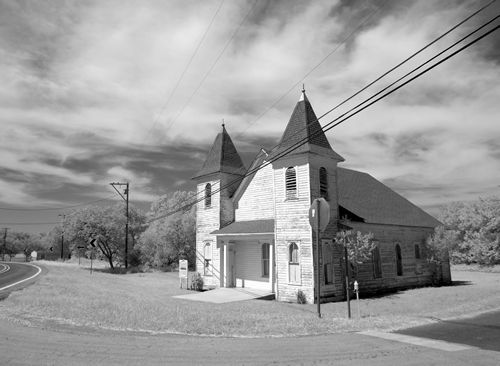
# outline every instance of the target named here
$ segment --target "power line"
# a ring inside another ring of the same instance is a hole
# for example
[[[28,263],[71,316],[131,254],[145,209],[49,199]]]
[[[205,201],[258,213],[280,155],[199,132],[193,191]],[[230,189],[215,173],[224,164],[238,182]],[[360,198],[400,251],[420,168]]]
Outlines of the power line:
[[[223,5],[226,0],[222,0],[219,5],[214,14],[211,20],[204,33],[200,39],[197,45],[188,62],[184,68],[181,74],[174,87],[170,93],[167,99],[161,108],[153,123],[151,127],[147,133],[144,139],[148,139],[147,138],[156,125],[161,115],[166,108],[167,107],[182,81],[186,73],[193,61],[199,50],[207,35]]]
[[[377,102],[393,93],[409,83],[413,81],[464,50],[498,29],[500,26],[497,26],[471,41],[449,55],[419,73],[395,88],[386,92],[382,95],[351,114],[342,118],[345,114],[338,118],[337,118],[330,122],[318,131],[313,132],[312,136],[306,138],[285,150],[260,166],[248,172],[243,176],[236,179],[215,191],[212,194],[218,193],[223,189],[237,183],[246,177],[254,174],[259,170],[271,164],[275,161],[289,154],[301,146],[321,132],[325,132],[339,125]],[[205,197],[202,197],[191,203],[185,205],[176,210],[160,216],[156,218],[149,220],[148,223],[156,221],[181,211],[185,210],[197,203],[202,201]],[[499,16],[496,17],[471,33],[472,34],[498,18]],[[360,104],[358,106],[366,103],[366,100]],[[372,97],[367,100],[374,99]],[[337,120],[341,117],[340,121]]]
[[[301,83],[320,66],[344,44],[363,28],[366,23],[387,4],[387,0],[380,6],[371,13],[352,31],[332,50],[325,56],[303,76],[284,93],[277,100],[255,119],[251,122],[248,125],[242,132],[235,137],[236,138],[243,136],[245,132],[278,104],[293,90]]]
[[[0,225],[16,225],[20,226],[35,225],[47,225],[58,224],[61,222],[26,222],[22,223],[16,222],[11,222],[7,223],[0,223]]]
[[[108,201],[112,199],[110,195],[109,198],[107,198],[99,199],[83,203],[61,207],[38,208],[16,208],[4,207],[0,207],[0,210],[11,211],[52,211],[52,210],[56,211],[73,208],[90,205],[91,204],[106,201]]]
[[[212,64],[208,70],[202,78],[198,85],[188,99],[181,109],[175,117],[167,127],[165,131],[168,131],[181,115],[190,103],[196,94],[215,67],[241,28],[250,14],[257,4],[258,0],[255,0],[253,5],[249,9],[245,16],[242,19],[238,26],[235,30],[230,38],[226,43]]]
[[[271,149],[271,152],[275,150],[284,143],[305,129],[307,129],[310,124],[315,122],[333,111],[371,86],[393,71],[398,68],[435,43],[463,24],[494,3],[497,0],[493,0],[483,6],[458,23],[447,31],[423,47],[389,70],[368,84],[359,91],[349,97],[331,109],[315,120],[309,122],[307,126],[293,134],[290,138],[282,141]],[[373,98],[405,77],[417,70],[417,68],[396,81],[372,97]],[[370,100],[371,98],[351,109],[347,112],[338,117],[339,118],[350,112],[364,103]],[[196,192],[192,197],[193,199],[204,192]],[[185,209],[182,202],[175,206],[179,206],[181,210]],[[475,32],[471,33],[454,44],[455,45]],[[485,26],[485,25],[477,29],[478,30]],[[225,187],[221,187],[222,190]],[[187,203],[187,200],[183,201]]]
[[[493,4],[496,0],[491,1],[472,13],[464,19],[442,34],[437,37],[433,40],[387,71],[341,102],[323,114],[315,120],[309,123],[314,123],[340,107],[388,75],[424,51],[455,30],[469,20]],[[263,116],[268,112],[296,87],[306,77],[304,77],[296,83],[284,94],[276,101],[263,113],[256,118],[244,131],[235,137],[237,138],[243,136],[245,131],[259,120]],[[361,28],[368,19],[367,19],[354,30],[356,31]],[[280,145],[296,135],[295,133],[286,140],[280,141]],[[344,43],[353,35],[354,31],[342,42]],[[298,133],[306,129],[309,125],[296,132]],[[369,17],[373,17],[374,13],[372,13]],[[278,145],[271,149],[278,148],[279,144]],[[305,75],[309,75],[312,71]],[[382,7],[386,4],[384,3]]]

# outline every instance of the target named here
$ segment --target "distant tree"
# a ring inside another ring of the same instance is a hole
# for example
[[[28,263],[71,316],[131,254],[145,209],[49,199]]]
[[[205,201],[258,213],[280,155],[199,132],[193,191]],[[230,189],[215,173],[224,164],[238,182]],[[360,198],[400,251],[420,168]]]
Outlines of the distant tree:
[[[94,244],[99,251],[108,261],[111,268],[114,268],[115,263],[124,263],[125,225],[126,220],[123,203],[115,206],[101,207],[93,206],[84,208],[67,215],[64,224],[64,229],[65,235],[70,243],[71,250],[76,250],[77,246],[82,245],[87,246],[95,238]],[[141,212],[133,207],[129,207],[129,234],[134,233],[131,237],[138,235],[142,232],[144,227],[145,217]],[[134,240],[130,240],[129,252],[132,252]]]
[[[195,262],[196,255],[195,252],[196,230],[195,207],[186,206],[186,202],[191,202],[194,192],[176,191],[175,193],[162,196],[152,204],[151,208],[148,214],[148,219],[154,219],[183,207],[179,212],[151,222],[146,230],[141,236],[138,246],[141,253],[141,257],[143,262],[150,265],[159,267],[169,265],[176,262],[181,258],[185,258],[192,266]]]
[[[60,258],[61,249],[61,245],[64,244],[64,248],[63,254],[67,257],[70,252],[70,240],[66,237],[63,244],[62,238],[63,234],[62,227],[61,225],[55,225],[51,230],[46,233],[41,237],[41,241],[45,251],[46,252],[51,254],[49,258]]]
[[[373,234],[371,233],[363,234],[359,231],[355,232],[349,230],[347,231],[339,231],[336,235],[335,241],[343,247],[347,248],[348,258],[351,265],[356,266],[365,262],[371,260],[372,255],[372,251],[375,249],[376,245],[373,241]]]
[[[443,237],[444,233],[435,232],[435,238],[440,239],[446,243],[452,237],[453,243],[447,243],[451,252],[451,258],[454,263],[475,263],[489,265],[500,263],[500,199],[496,197],[489,198],[481,198],[477,201],[466,203],[460,202],[451,204],[445,207],[442,211],[439,218],[444,225],[444,229],[449,233]]]
[[[26,260],[28,261],[33,251],[37,251],[43,249],[43,245],[41,241],[40,235],[23,232],[12,232],[11,238],[13,250],[18,253],[22,252],[25,256]]]
[[[432,262],[436,262],[438,263],[449,258],[449,254],[456,250],[458,242],[458,232],[453,230],[448,230],[443,226],[439,226],[435,228],[434,232],[427,240],[427,259]]]

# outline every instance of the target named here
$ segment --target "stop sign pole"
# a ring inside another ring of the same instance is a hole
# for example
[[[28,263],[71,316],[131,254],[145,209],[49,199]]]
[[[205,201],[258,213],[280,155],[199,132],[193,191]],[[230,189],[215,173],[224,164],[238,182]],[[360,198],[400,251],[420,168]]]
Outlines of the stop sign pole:
[[[330,220],[330,207],[327,201],[323,198],[317,198],[312,202],[309,212],[309,221],[312,228],[315,233],[316,231],[316,262],[317,274],[316,282],[317,284],[316,289],[317,307],[318,317],[321,318],[320,295],[321,288],[320,277],[320,264],[321,250],[319,237],[321,232],[325,230]]]

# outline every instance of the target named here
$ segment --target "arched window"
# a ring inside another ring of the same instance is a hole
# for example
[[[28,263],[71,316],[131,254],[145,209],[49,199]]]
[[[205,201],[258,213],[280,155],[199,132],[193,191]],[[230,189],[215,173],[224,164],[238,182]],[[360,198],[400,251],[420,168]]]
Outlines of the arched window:
[[[285,177],[286,193],[286,197],[287,199],[292,198],[296,198],[297,196],[297,187],[296,172],[295,168],[291,167],[290,167],[286,169]]]
[[[415,259],[420,259],[421,257],[420,248],[418,244],[415,244],[414,248],[415,252]]]
[[[327,170],[323,167],[322,166],[319,170],[319,179],[320,197],[326,198],[324,199],[328,200],[329,199],[328,194],[328,177]]]
[[[401,276],[403,275],[402,256],[401,252],[401,248],[399,244],[396,244],[395,250],[396,254],[396,264],[397,276]]]
[[[270,244],[266,243],[264,243],[261,248],[262,252],[262,277],[269,277],[269,273],[270,253]]]
[[[300,279],[299,258],[299,254],[298,247],[296,243],[292,242],[289,246],[289,282],[292,283],[300,283]]]
[[[376,278],[381,278],[382,276],[382,268],[381,264],[380,251],[378,247],[378,246],[373,249],[372,253],[373,271],[373,277]]]
[[[212,252],[211,242],[206,242],[204,248],[204,275],[207,276],[211,276],[212,274],[211,268]]]
[[[323,265],[324,285],[334,284],[334,268],[333,264],[334,260],[333,249],[332,245],[326,240],[323,240],[322,245],[323,243],[322,253]]]
[[[207,183],[205,187],[205,207],[211,207],[211,202],[212,188],[210,183]]]

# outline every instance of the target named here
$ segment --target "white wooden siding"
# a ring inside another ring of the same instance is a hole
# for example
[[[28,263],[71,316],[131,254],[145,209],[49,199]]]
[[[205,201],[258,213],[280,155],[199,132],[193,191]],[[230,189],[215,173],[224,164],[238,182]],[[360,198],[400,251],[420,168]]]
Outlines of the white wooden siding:
[[[302,290],[307,298],[308,302],[313,302],[314,296],[314,286],[312,252],[312,234],[308,219],[308,214],[310,203],[309,166],[306,157],[294,156],[280,162],[280,166],[274,166],[274,175],[276,211],[275,226],[276,260],[277,282],[278,286],[277,293],[278,300],[287,301],[296,301],[297,291]],[[300,284],[290,284],[289,279],[289,270],[288,266],[289,246],[290,242],[295,242],[299,245]],[[297,199],[286,199],[285,184],[285,171],[288,166],[295,166],[297,170],[297,181],[298,195]]]
[[[273,170],[271,165],[269,165],[257,172],[238,202],[238,207],[235,211],[236,222],[237,221],[268,219],[274,218],[273,178]]]

